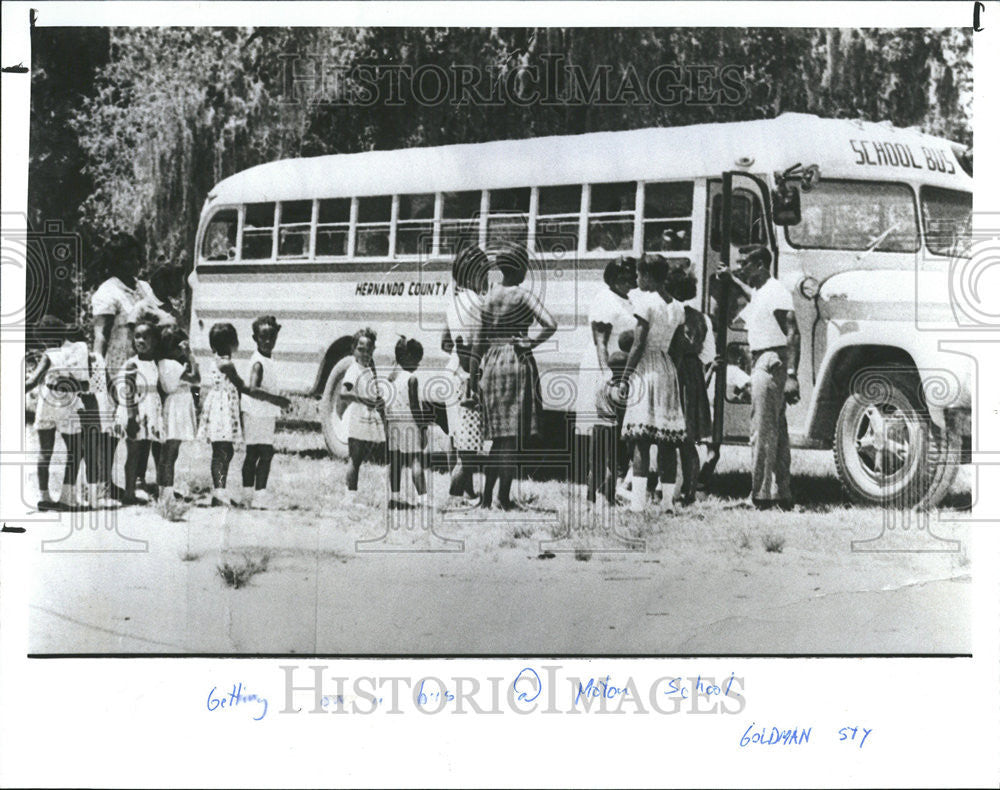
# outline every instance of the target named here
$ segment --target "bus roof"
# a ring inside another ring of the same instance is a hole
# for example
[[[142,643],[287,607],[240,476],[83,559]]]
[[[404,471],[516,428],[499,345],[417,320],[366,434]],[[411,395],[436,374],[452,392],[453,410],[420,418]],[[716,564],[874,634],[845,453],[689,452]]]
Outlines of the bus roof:
[[[972,179],[960,166],[950,141],[888,124],[842,119],[823,119],[811,114],[786,113],[774,119],[593,133],[288,159],[259,165],[222,180],[211,192],[207,202],[212,205],[375,195],[443,192],[584,183],[668,180],[714,176],[729,168],[768,173],[799,163],[819,165],[823,177],[916,182],[971,191]],[[752,159],[752,163],[741,168],[738,159]]]

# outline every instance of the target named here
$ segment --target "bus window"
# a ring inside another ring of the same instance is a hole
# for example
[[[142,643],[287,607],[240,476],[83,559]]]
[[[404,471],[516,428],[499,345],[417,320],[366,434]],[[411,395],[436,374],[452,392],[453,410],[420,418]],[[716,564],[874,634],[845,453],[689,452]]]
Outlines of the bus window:
[[[731,246],[737,247],[753,244],[768,244],[763,208],[758,194],[742,189],[733,190],[732,202]],[[721,245],[721,194],[716,194],[712,199],[710,246],[712,250],[718,252]]]
[[[320,256],[346,256],[348,252],[348,240],[350,228],[351,197],[319,200],[319,205],[315,255]]]
[[[491,190],[489,194],[489,213],[487,223],[487,246],[500,241],[507,241],[527,244],[528,219],[531,188],[524,187],[511,189]]]
[[[443,193],[442,217],[440,235],[440,254],[445,255],[454,255],[462,246],[479,243],[479,218],[481,210],[481,191],[463,191]]]
[[[553,252],[576,251],[578,247],[582,185],[539,187],[537,216],[534,247],[537,252]]]
[[[246,204],[242,243],[242,258],[254,260],[271,258],[273,253],[273,235],[276,203],[264,203]]]
[[[644,218],[643,227],[643,250],[649,252],[688,251],[691,245],[691,221],[687,218],[691,217],[693,201],[693,182],[648,183],[645,186]]]
[[[238,212],[233,207],[217,211],[212,217],[206,226],[203,237],[201,254],[203,259],[209,261],[221,261],[234,260],[236,256],[236,250],[238,219]]]
[[[309,242],[311,229],[312,207],[312,200],[282,202],[280,209],[280,217],[278,247],[278,257],[306,257],[309,253]]]
[[[356,255],[369,257],[380,256],[386,256],[390,255],[389,244],[392,196],[379,196],[377,197],[363,197],[358,200],[357,234],[356,241]]]
[[[930,252],[939,255],[970,257],[968,246],[968,235],[971,223],[972,199],[971,193],[923,185],[920,189],[920,199],[923,213],[924,229],[927,247]]]
[[[875,248],[881,252],[915,252],[918,248],[916,206],[912,190],[906,185],[892,183],[826,180],[821,182],[811,191],[802,193],[802,222],[793,226],[785,226],[786,238],[794,247],[863,251]]]
[[[636,182],[624,182],[622,183],[592,184],[590,190],[590,199],[588,215],[588,238],[587,249],[591,251],[614,251],[629,250],[633,249],[635,214]]]
[[[427,194],[400,195],[399,202],[396,236],[396,255],[429,255],[432,251],[435,196],[432,192]]]

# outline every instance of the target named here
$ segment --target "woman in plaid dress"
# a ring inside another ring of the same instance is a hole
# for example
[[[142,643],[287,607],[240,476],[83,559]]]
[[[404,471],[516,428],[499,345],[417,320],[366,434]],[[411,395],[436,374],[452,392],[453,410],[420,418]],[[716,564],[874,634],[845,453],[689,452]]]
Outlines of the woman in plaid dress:
[[[510,490],[516,471],[516,452],[525,447],[530,437],[538,434],[541,403],[537,365],[531,352],[553,335],[557,327],[552,317],[531,292],[521,286],[528,273],[528,256],[524,246],[506,242],[494,252],[494,263],[503,277],[502,283],[491,290],[484,300],[480,327],[477,333],[471,363],[470,378],[474,386],[478,384],[485,420],[485,438],[492,441],[490,452],[491,461],[486,471],[481,507],[492,507],[493,488],[499,476],[498,505],[505,510],[517,508],[510,498]],[[528,338],[528,329],[536,320],[543,329],[535,339]]]

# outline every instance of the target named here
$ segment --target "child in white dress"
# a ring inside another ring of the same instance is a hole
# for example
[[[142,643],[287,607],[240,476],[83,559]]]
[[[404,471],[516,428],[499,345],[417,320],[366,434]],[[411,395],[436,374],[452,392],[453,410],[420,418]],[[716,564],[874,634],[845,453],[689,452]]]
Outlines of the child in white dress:
[[[261,505],[260,498],[267,485],[274,449],[274,438],[276,421],[281,412],[280,408],[269,402],[243,395],[241,401],[246,456],[242,469],[242,480],[244,491],[243,506],[252,507],[255,495]],[[275,316],[261,316],[252,323],[253,337],[257,347],[251,358],[247,380],[251,388],[261,388],[269,392],[278,390],[278,378],[272,354],[280,328]]]
[[[238,337],[234,326],[228,323],[220,323],[212,326],[209,333],[209,343],[215,357],[209,367],[201,393],[202,413],[198,433],[198,439],[210,441],[212,448],[211,470],[213,485],[212,506],[225,506],[233,504],[225,492],[229,467],[235,451],[234,446],[243,443],[244,439],[240,416],[240,396],[244,394],[286,408],[290,402],[282,396],[261,389],[248,386],[236,371],[230,356],[238,349]]]
[[[80,467],[83,451],[81,427],[78,411],[81,406],[79,393],[88,389],[89,369],[88,350],[86,344],[74,336],[65,323],[56,317],[47,315],[40,320],[34,332],[46,348],[26,382],[26,393],[37,387],[39,391],[35,415],[34,426],[39,442],[37,474],[40,497],[37,505],[39,510],[71,510],[76,508],[75,486]],[[52,501],[49,490],[49,470],[54,450],[55,435],[57,431],[61,434],[67,455],[59,501]]]
[[[375,347],[376,336],[374,331],[367,327],[357,331],[353,337],[353,361],[345,373],[341,385],[341,398],[349,403],[342,416],[347,426],[349,454],[349,464],[346,479],[348,491],[347,501],[351,502],[357,490],[360,465],[368,459],[378,444],[386,441],[382,412],[385,406],[379,393],[375,370],[372,360]]]
[[[400,509],[399,497],[402,469],[409,466],[421,508],[427,506],[426,484],[422,462],[425,429],[427,424],[421,409],[418,380],[414,374],[423,356],[423,347],[417,340],[401,337],[395,347],[396,365],[388,377],[386,399],[387,446],[389,456],[390,476],[390,509]]]
[[[160,501],[169,501],[174,495],[174,473],[181,443],[185,441],[193,441],[196,437],[197,421],[191,386],[200,382],[198,367],[190,348],[186,333],[175,326],[166,326],[161,333],[161,358],[158,363],[160,386],[163,394],[164,433],[161,452],[157,469],[157,483],[160,488]]]
[[[141,457],[148,458],[151,442],[160,442],[163,438],[163,425],[162,406],[158,388],[159,379],[157,357],[159,338],[159,327],[144,317],[136,323],[133,336],[134,355],[127,360],[117,385],[118,399],[114,431],[116,436],[125,438],[126,443],[125,480],[123,504],[138,504],[144,501],[137,498],[136,492],[137,473]]]
[[[634,448],[631,510],[643,511],[648,499],[646,476],[649,470],[650,447],[655,442],[661,450],[657,458],[663,457],[686,438],[686,425],[681,405],[676,369],[668,353],[676,329],[684,322],[684,305],[671,297],[666,288],[669,264],[661,255],[642,255],[638,267],[639,290],[630,294],[637,321],[634,340],[620,387],[620,398],[626,403],[623,434],[633,442]]]

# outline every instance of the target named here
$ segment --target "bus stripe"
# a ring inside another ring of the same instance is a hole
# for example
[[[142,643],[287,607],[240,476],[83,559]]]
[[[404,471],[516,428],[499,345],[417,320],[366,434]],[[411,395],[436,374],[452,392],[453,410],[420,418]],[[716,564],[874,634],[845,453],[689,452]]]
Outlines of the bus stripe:
[[[286,308],[279,310],[272,310],[283,320],[321,320],[369,322],[373,323],[405,320],[409,314],[413,316],[413,328],[421,330],[420,321],[426,321],[431,324],[428,331],[441,331],[444,327],[445,313],[439,310],[419,313],[403,310],[393,311],[318,309]],[[208,320],[237,319],[254,319],[261,315],[261,310],[230,308],[195,308],[197,318]],[[567,313],[554,313],[553,317],[561,329],[572,329],[585,323],[585,315],[581,314]]]
[[[289,274],[320,274],[384,276],[389,274],[422,272],[451,273],[452,265],[451,260],[413,261],[360,261],[350,260],[323,262],[302,262],[292,263],[268,261],[257,263],[222,263],[200,262],[196,270],[199,277],[211,277],[231,275],[255,275],[268,276],[276,273]],[[531,257],[531,268],[563,272],[567,269],[578,273],[593,272],[595,277],[600,276],[605,265],[615,257],[602,257],[598,259],[569,260],[561,259],[549,260]]]

